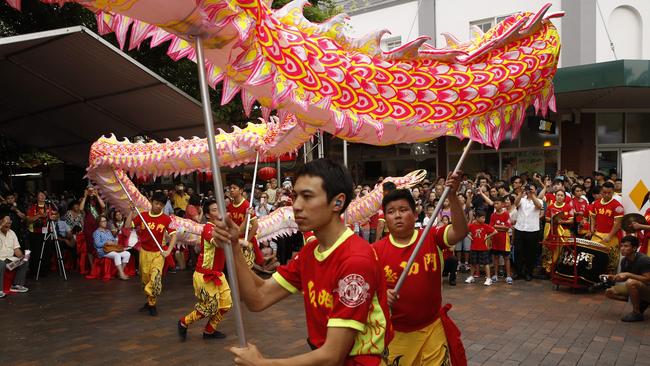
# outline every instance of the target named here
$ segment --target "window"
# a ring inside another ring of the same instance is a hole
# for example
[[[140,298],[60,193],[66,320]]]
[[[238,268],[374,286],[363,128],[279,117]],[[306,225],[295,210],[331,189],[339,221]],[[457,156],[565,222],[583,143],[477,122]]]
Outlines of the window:
[[[512,14],[507,14],[509,15],[504,15],[496,17],[483,19],[470,22],[470,37],[473,37],[473,32],[472,27],[474,26],[478,27],[483,33],[489,32],[488,31],[511,15]]]
[[[401,45],[401,36],[396,36],[398,37],[393,37],[387,38],[384,42],[386,50],[388,50],[389,51],[398,47]]]
[[[598,144],[611,144],[624,143],[624,113],[599,113],[597,116],[597,136]]]
[[[647,126],[650,125],[650,113],[625,113],[625,123],[626,143],[646,143],[650,142],[650,128]]]

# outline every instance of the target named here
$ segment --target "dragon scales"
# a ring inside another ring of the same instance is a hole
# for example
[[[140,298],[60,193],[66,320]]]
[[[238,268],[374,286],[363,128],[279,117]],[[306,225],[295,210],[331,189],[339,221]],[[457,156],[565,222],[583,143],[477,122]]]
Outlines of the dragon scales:
[[[381,37],[388,31],[382,30],[356,39],[347,35],[344,13],[321,24],[310,23],[301,13],[306,0],[295,0],[279,10],[272,10],[267,2],[259,0],[173,0],[160,7],[161,0],[75,0],[97,13],[99,33],[115,32],[121,46],[133,49],[148,39],[152,47],[171,40],[167,55],[176,60],[185,57],[196,60],[193,39],[202,37],[208,62],[208,76],[211,86],[223,81],[222,104],[241,94],[244,110],[248,115],[256,101],[261,105],[264,118],[268,121],[271,110],[277,110],[282,121],[291,120],[295,126],[284,129],[279,121],[269,126],[255,125],[216,137],[224,165],[234,165],[251,161],[263,144],[268,152],[275,146],[276,154],[294,150],[319,128],[348,141],[379,145],[426,141],[445,135],[467,138],[497,148],[506,135],[516,136],[530,104],[544,114],[555,107],[552,79],[556,71],[560,47],[559,34],[550,19],[563,13],[547,14],[549,3],[536,13],[520,13],[511,15],[486,33],[475,31],[475,38],[465,44],[446,34],[447,47],[436,49],[426,43],[428,37],[421,37],[386,53],[380,47]],[[206,140],[194,139],[162,143],[136,144],[103,138],[92,146],[88,175],[100,188],[109,201],[121,208],[126,204],[116,185],[116,177],[124,182],[129,190],[136,190],[124,171],[140,175],[179,174],[208,168]],[[146,210],[148,203],[138,194],[135,203]],[[5,0],[12,6],[20,9],[20,0]],[[233,151],[233,146],[249,147],[248,151]],[[43,0],[50,3],[66,2],[59,0]]]

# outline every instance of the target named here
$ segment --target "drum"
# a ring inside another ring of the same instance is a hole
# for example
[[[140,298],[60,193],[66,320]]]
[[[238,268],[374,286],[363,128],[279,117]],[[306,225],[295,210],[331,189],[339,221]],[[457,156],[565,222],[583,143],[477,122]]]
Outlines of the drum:
[[[554,275],[560,277],[569,278],[573,279],[577,272],[577,278],[589,284],[594,284],[600,282],[599,275],[607,272],[607,270],[610,260],[610,249],[604,245],[599,243],[584,239],[576,238],[575,256],[572,240],[567,240],[567,244],[561,247],[560,254],[555,267]],[[577,268],[574,273],[574,266]]]

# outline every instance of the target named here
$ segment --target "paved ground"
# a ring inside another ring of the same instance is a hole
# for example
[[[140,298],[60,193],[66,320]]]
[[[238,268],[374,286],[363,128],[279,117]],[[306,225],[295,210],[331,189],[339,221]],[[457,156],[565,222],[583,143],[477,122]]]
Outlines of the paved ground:
[[[157,319],[136,312],[143,302],[137,280],[104,282],[82,279],[75,275],[67,282],[51,276],[38,282],[30,282],[31,291],[26,294],[11,295],[0,301],[0,365],[99,365],[133,363],[144,365],[231,365],[231,357],[226,348],[237,343],[232,318],[227,318],[221,329],[229,335],[228,340],[204,341],[201,337],[202,324],[191,328],[186,343],[178,343],[175,326],[177,318],[192,309],[193,300],[190,271],[166,277]],[[480,284],[468,285],[461,283],[455,288],[445,285],[444,300],[454,304],[451,314],[461,329],[470,365],[650,365],[650,321],[633,324],[622,323],[619,318],[630,305],[606,300],[602,294],[572,293],[567,290],[554,291],[549,282],[536,280],[530,283],[518,282],[511,286],[500,283],[488,288]],[[295,296],[261,314],[244,313],[248,339],[258,345],[266,355],[287,356],[308,350],[305,341],[306,333],[301,298]]]

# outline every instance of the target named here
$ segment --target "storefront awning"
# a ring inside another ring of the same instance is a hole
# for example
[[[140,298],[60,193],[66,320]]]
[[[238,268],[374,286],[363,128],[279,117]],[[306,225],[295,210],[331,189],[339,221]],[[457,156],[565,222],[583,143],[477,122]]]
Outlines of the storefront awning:
[[[606,109],[611,108],[622,109],[647,108],[650,97],[650,60],[619,60],[615,61],[568,67],[558,69],[554,80],[556,97],[559,110],[568,109]]]
[[[120,138],[143,134],[156,139],[199,136],[205,136],[201,104],[100,37],[84,27],[73,27],[0,39],[0,79],[2,83],[0,90],[0,132],[21,144],[32,146],[46,151],[68,163],[84,167],[88,164],[89,146],[102,135],[114,134]]]

